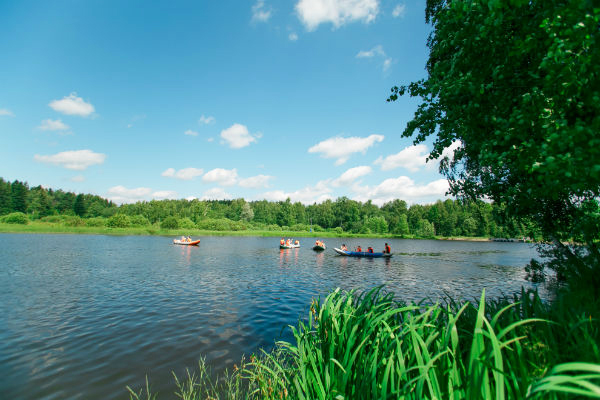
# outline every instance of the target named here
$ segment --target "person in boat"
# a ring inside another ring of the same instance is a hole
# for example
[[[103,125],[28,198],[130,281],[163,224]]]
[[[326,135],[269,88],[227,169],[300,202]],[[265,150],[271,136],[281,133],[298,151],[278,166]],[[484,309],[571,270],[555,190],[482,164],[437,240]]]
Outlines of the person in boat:
[[[284,238],[281,238],[280,243],[280,245],[285,245],[285,241]]]
[[[182,236],[180,240],[182,242],[184,242],[186,240],[185,237],[186,236]]]
[[[346,251],[348,251],[348,249],[346,245],[344,244],[342,244],[341,249],[341,250]]]
[[[322,246],[320,241],[317,239],[315,243],[315,246]]]
[[[187,237],[187,242],[192,242],[192,240],[190,236]]]
[[[356,251],[358,252],[362,252],[362,249],[360,245],[358,247],[357,245]]]
[[[385,243],[384,252],[384,253],[389,254],[391,253],[391,247],[387,244],[389,243]]]
[[[291,245],[291,239],[288,238],[286,242],[286,245],[289,246]]]
[[[295,240],[294,244],[297,245],[299,245],[299,240]]]
[[[374,253],[374,251],[372,247],[368,247],[368,253]]]

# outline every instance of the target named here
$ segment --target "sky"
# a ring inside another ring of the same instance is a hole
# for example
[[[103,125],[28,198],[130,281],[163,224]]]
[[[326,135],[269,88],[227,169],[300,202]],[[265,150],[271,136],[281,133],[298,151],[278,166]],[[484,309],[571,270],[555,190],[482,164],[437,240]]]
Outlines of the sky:
[[[124,1],[98,0],[0,1],[0,177],[54,189],[99,195],[120,204],[155,199],[203,199],[290,200],[310,204],[343,196],[380,205],[397,198],[420,205],[444,199],[448,186],[435,161],[425,162],[432,143],[413,146],[412,139],[400,136],[418,106],[418,99],[406,97],[392,103],[386,102],[391,87],[426,78],[427,37],[432,28],[424,22],[425,1],[372,0]]]

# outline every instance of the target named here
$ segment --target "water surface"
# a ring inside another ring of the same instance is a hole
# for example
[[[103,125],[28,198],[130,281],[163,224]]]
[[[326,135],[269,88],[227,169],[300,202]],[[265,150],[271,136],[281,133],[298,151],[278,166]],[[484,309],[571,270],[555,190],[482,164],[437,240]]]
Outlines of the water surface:
[[[125,386],[142,387],[146,375],[161,398],[174,398],[174,384],[171,371],[183,374],[186,368],[194,368],[203,355],[214,369],[230,368],[243,356],[271,346],[276,339],[291,340],[287,325],[293,325],[307,314],[311,299],[326,295],[332,289],[369,289],[382,284],[405,300],[437,299],[446,294],[471,300],[479,297],[483,288],[490,297],[509,294],[529,285],[524,279],[523,267],[536,253],[529,244],[517,243],[361,239],[326,239],[328,250],[318,253],[311,251],[313,239],[301,239],[301,249],[278,250],[279,238],[245,237],[202,237],[199,247],[173,246],[170,238],[130,236],[0,234],[0,398],[39,399],[101,399],[128,398]],[[337,256],[332,249],[343,242],[351,248],[357,245],[382,249],[385,241],[389,242],[395,255],[390,259],[362,259]]]

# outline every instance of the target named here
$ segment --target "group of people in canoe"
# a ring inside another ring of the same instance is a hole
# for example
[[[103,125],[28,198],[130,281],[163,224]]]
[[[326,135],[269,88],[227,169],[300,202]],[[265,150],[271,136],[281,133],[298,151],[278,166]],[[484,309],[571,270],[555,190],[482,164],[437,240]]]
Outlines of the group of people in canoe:
[[[186,236],[182,236],[180,240],[180,242],[191,242],[193,241],[191,237],[190,236],[184,237]]]
[[[299,245],[299,241],[297,240],[293,241],[293,239],[289,238],[286,240],[283,239],[285,238],[281,238],[280,243],[281,246],[292,246],[292,244],[297,246]]]
[[[356,246],[354,251],[357,252],[361,252],[374,253],[374,251],[373,247],[368,247],[366,251],[362,249],[363,248],[360,245]],[[391,248],[389,244],[385,243],[383,252],[381,253],[387,254],[391,254]],[[344,251],[350,251],[346,245],[344,244],[343,243],[340,249]]]

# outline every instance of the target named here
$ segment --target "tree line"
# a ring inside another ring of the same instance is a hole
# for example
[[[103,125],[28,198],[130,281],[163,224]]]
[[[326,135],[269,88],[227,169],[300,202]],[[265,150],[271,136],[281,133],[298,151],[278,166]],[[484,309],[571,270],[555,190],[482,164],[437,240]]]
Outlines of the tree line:
[[[344,197],[308,205],[288,200],[275,202],[264,200],[247,202],[243,199],[225,200],[155,200],[119,205],[96,195],[75,193],[49,189],[39,186],[30,188],[27,183],[16,180],[11,183],[0,178],[0,216],[18,212],[25,214],[29,219],[56,222],[56,216],[67,216],[80,217],[74,223],[86,225],[118,227],[144,226],[157,224],[163,228],[194,228],[212,230],[235,230],[258,229],[262,230],[331,231],[353,233],[429,237],[435,236],[500,237],[532,236],[536,230],[529,224],[505,218],[505,210],[497,205],[480,201],[447,200],[425,205],[417,204],[408,205],[406,201],[397,199],[378,206],[369,201],[363,203]]]

